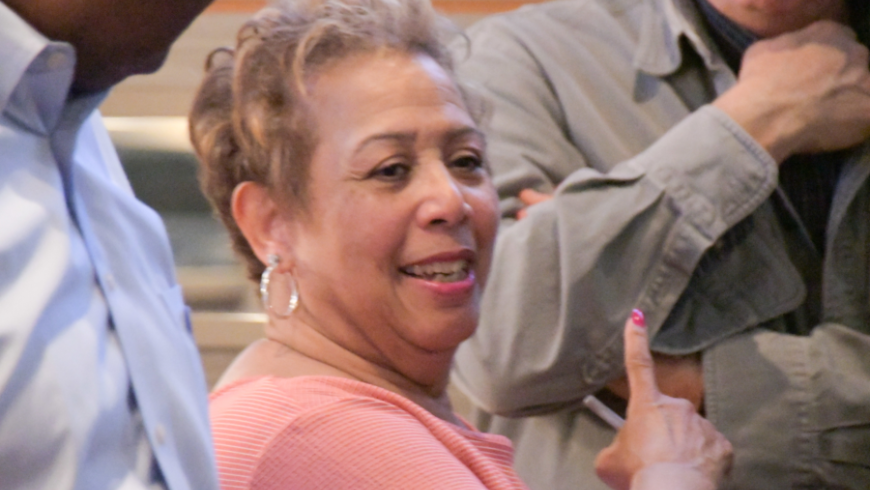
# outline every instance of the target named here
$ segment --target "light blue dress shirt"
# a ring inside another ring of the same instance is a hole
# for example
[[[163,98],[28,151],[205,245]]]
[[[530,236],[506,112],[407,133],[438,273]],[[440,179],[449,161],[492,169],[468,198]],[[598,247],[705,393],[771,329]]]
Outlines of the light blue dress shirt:
[[[207,414],[206,387],[180,289],[176,283],[167,236],[159,216],[134,197],[96,108],[104,94],[68,100],[76,54],[69,44],[48,41],[0,2],[0,270],[0,489],[133,489],[154,488],[210,490],[218,487]]]

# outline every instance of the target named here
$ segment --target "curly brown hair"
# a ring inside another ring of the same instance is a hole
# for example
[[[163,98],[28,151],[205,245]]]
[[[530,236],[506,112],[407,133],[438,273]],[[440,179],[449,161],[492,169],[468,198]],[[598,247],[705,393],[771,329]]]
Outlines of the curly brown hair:
[[[249,276],[256,280],[264,269],[232,217],[231,196],[238,183],[250,181],[263,185],[280,206],[305,212],[310,160],[317,143],[316,120],[306,102],[306,81],[319,70],[354,55],[384,50],[429,55],[452,77],[452,59],[444,43],[445,37],[456,33],[445,20],[435,14],[427,0],[290,0],[275,4],[260,11],[239,30],[236,49],[221,48],[211,53],[207,61],[205,77],[196,95],[189,122],[192,143],[201,163],[200,178],[203,191],[229,231],[234,248],[247,265]]]

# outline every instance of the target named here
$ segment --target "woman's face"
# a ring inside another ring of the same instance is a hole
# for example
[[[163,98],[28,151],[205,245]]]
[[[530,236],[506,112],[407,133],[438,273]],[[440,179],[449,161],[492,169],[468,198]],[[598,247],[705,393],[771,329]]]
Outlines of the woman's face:
[[[290,221],[293,270],[300,289],[302,308],[294,313],[355,354],[413,377],[425,377],[426,359],[449,359],[460,342],[472,334],[478,318],[478,304],[488,270],[498,221],[497,198],[484,162],[485,140],[466,110],[457,88],[441,67],[428,56],[387,52],[350,57],[320,72],[309,84],[311,109],[316,118],[318,142],[310,167],[309,200],[305,214]]]

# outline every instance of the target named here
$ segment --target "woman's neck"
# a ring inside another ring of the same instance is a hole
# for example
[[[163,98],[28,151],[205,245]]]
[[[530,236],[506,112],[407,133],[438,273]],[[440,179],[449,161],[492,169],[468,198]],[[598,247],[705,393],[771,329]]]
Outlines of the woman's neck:
[[[266,373],[277,376],[286,377],[313,375],[338,376],[371,384],[404,396],[445,421],[461,425],[453,412],[446,388],[448,383],[450,363],[438,362],[428,364],[424,358],[418,365],[427,365],[427,378],[425,382],[418,381],[390,366],[385,366],[360,355],[322,333],[322,331],[294,317],[269,322],[266,329],[267,342],[271,345],[262,347],[259,363]]]

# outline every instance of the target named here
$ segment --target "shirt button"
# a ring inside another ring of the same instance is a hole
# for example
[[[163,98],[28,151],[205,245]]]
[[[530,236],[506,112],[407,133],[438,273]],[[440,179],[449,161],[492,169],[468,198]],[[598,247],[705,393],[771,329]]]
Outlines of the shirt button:
[[[165,443],[166,435],[165,427],[161,424],[158,424],[155,428],[154,433],[154,437],[156,445],[162,445]]]
[[[108,274],[104,276],[104,282],[105,286],[108,291],[114,291],[116,288],[116,282],[114,277],[112,274]]]

